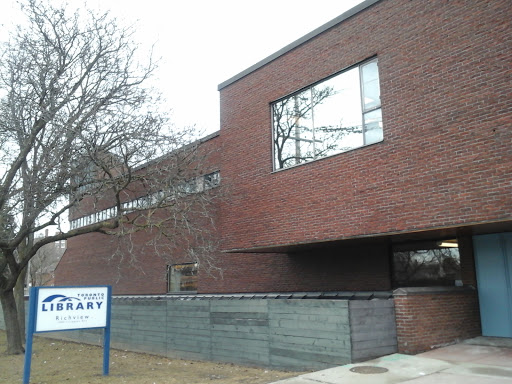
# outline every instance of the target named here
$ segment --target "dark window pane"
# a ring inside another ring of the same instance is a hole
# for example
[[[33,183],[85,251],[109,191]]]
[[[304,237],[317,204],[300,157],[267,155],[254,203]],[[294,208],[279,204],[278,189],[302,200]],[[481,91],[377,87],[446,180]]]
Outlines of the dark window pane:
[[[452,286],[456,285],[456,281],[461,279],[460,268],[460,260],[458,248],[440,248],[438,249],[433,249],[406,251],[395,251],[393,254],[393,279],[395,287],[422,286],[444,286],[448,285]]]

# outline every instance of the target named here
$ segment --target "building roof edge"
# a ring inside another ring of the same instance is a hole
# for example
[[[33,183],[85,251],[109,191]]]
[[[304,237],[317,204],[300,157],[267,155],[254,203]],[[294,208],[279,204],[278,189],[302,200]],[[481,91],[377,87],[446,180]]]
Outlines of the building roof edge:
[[[204,143],[217,137],[220,135],[220,129],[214,132],[203,137],[197,139],[193,141],[175,149],[156,158],[150,160],[134,168],[133,171],[138,171],[148,167],[161,161],[167,158],[178,151],[185,150],[194,146],[194,145],[198,145]]]
[[[365,0],[332,20],[314,30],[288,45],[236,75],[218,85],[218,91],[219,91],[244,77],[292,50],[342,22],[378,2],[382,0]]]

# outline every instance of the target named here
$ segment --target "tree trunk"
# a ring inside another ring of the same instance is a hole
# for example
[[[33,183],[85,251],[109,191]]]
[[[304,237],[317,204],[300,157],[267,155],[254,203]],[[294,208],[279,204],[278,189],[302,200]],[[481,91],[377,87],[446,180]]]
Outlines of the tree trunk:
[[[11,289],[0,291],[0,302],[2,306],[7,336],[7,354],[10,355],[23,354],[24,350],[18,320],[16,303],[13,290]]]
[[[20,335],[23,341],[25,338],[25,284],[27,272],[27,268],[25,267],[18,278],[17,283],[14,289],[14,294],[16,303],[17,311],[17,315],[19,326]]]
[[[28,268],[28,264],[20,272],[16,281],[16,284],[14,288],[14,295],[16,303],[17,309],[17,320],[18,318],[20,336],[24,341],[25,337],[25,302],[24,298],[25,294],[25,285],[27,272]],[[20,244],[17,249],[17,255],[20,263],[27,258],[27,252],[33,247],[34,243],[34,238],[33,234],[29,234],[25,241]]]

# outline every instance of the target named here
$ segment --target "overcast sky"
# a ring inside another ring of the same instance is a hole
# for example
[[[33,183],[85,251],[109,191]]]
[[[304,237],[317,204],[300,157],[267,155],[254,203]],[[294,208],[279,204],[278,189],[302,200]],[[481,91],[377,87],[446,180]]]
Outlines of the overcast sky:
[[[334,18],[361,2],[361,0],[265,0],[252,1],[232,0],[88,0],[89,6],[110,9],[113,14],[124,22],[137,25],[137,40],[145,44],[156,43],[156,54],[162,58],[158,74],[158,84],[173,111],[173,119],[176,125],[195,125],[206,134],[219,130],[219,100],[217,86],[221,83]],[[0,0],[0,33],[5,34],[16,6],[14,0]],[[67,0],[72,6],[84,6],[84,0]]]

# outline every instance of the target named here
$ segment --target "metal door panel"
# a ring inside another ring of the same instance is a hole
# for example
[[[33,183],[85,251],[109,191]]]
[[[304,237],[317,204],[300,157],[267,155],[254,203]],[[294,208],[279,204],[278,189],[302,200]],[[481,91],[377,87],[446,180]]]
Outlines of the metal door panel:
[[[504,233],[500,234],[481,235],[473,237],[478,290],[482,327],[482,334],[485,336],[512,337],[512,290],[511,283],[512,277],[511,273],[512,265],[512,233]]]

